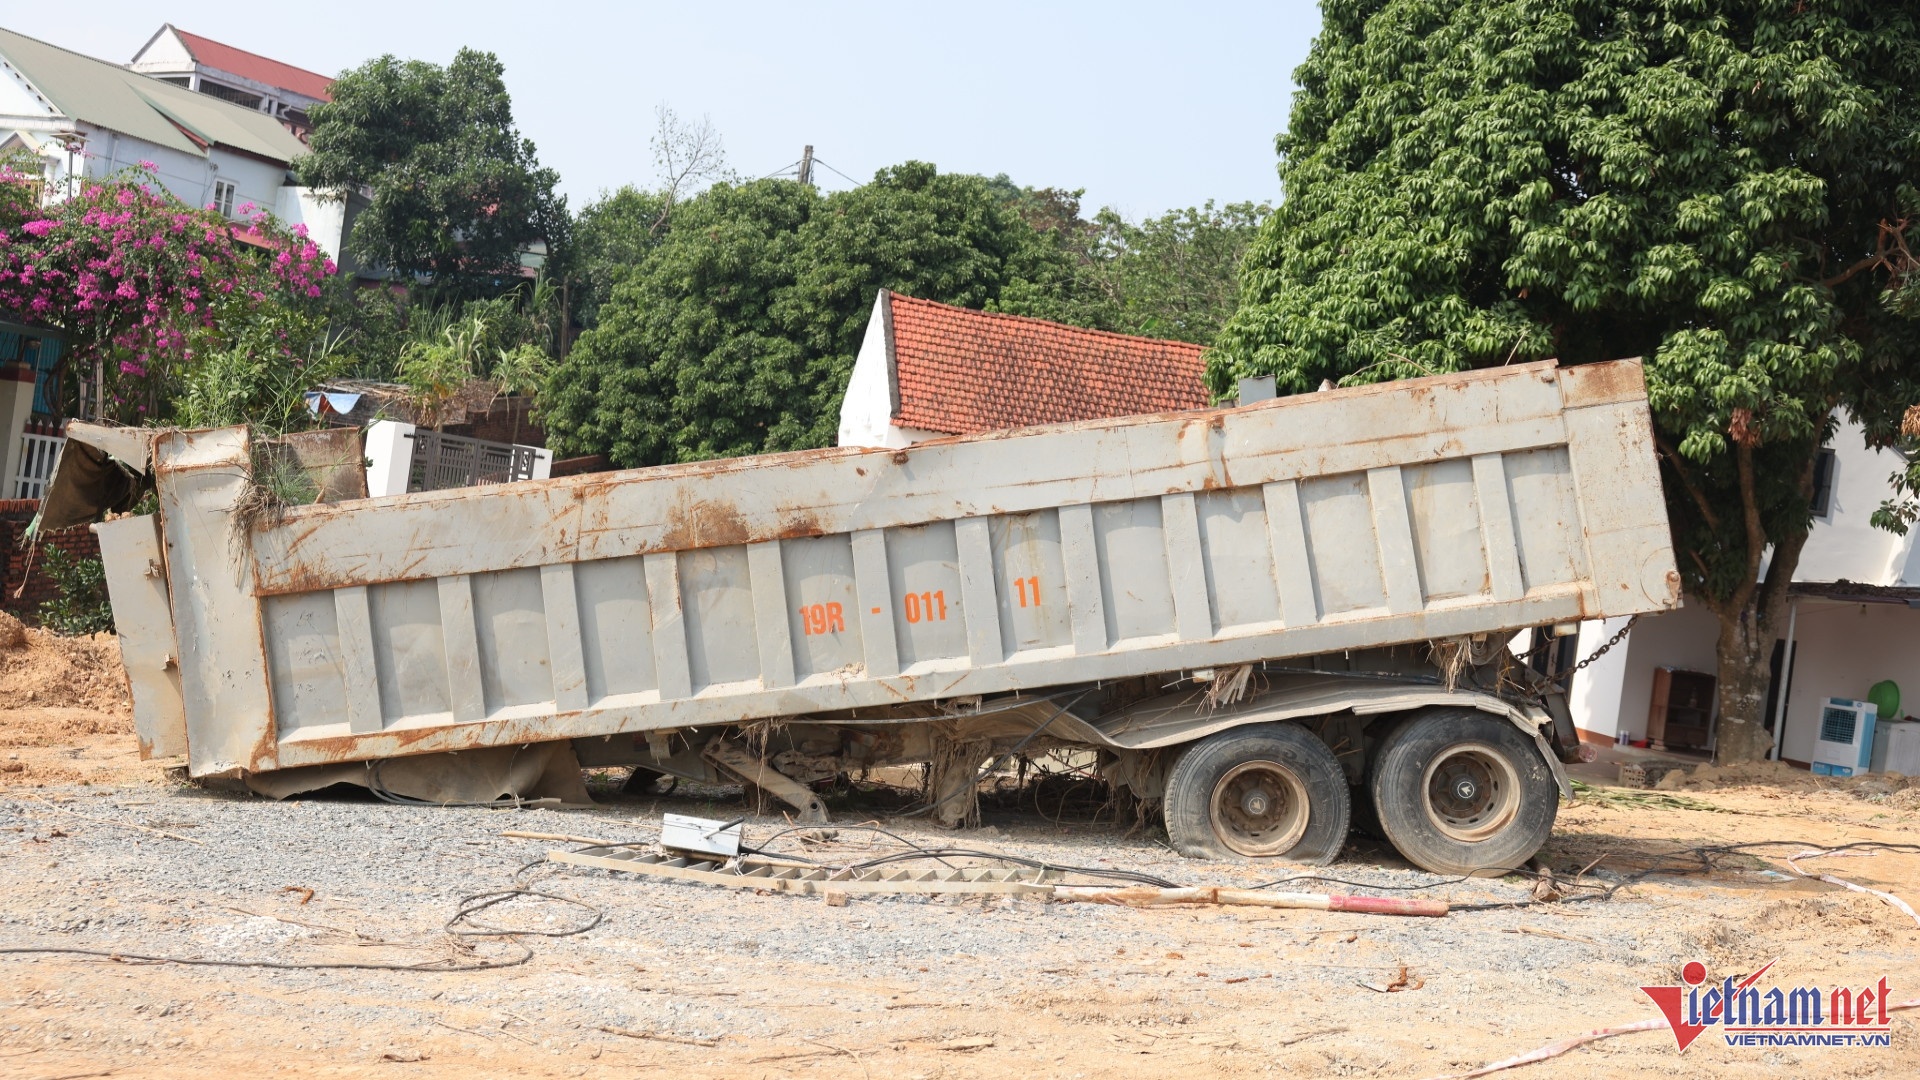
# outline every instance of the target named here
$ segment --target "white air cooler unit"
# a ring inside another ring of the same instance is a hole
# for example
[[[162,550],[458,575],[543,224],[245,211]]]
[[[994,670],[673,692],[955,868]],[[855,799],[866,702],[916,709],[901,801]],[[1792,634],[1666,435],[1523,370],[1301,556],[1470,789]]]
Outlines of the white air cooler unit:
[[[1865,773],[1869,766],[1877,707],[1870,702],[1831,698],[1824,703],[1812,764],[1816,773],[1845,776]]]

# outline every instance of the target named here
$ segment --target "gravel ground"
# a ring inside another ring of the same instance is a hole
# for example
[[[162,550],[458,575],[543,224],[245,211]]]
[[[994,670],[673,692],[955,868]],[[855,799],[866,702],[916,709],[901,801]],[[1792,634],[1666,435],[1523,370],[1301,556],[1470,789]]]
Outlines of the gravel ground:
[[[470,973],[156,967],[74,956],[8,957],[0,997],[0,1075],[187,1075],[248,1061],[250,1070],[333,1075],[623,1075],[641,1065],[711,1076],[889,1069],[904,1075],[1157,1075],[1190,1065],[1220,1072],[1422,1076],[1476,1066],[1591,1027],[1637,1020],[1653,1012],[1637,986],[1670,981],[1691,958],[1725,966],[1786,956],[1794,981],[1907,981],[1920,967],[1920,931],[1874,899],[1771,876],[1759,864],[1706,878],[1661,878],[1600,903],[1523,906],[1430,919],[1239,909],[1138,910],[1017,898],[856,897],[845,906],[538,862],[556,843],[500,837],[506,829],[650,841],[663,811],[732,819],[740,804],[710,792],[566,811],[427,808],[323,797],[276,803],[179,786],[0,791],[0,946],[55,945],[103,951],[288,962],[469,963],[519,956],[514,941],[465,938],[458,952],[441,928],[467,896],[523,884],[581,900],[603,920],[584,935],[516,938],[535,954],[524,966]],[[957,834],[903,820],[886,826],[914,843],[991,848],[1054,862],[1127,869],[1189,884],[1249,886],[1303,869],[1194,862],[1174,855],[1155,833],[1053,823],[1036,814],[989,814],[987,829]],[[1612,846],[1623,872],[1670,837],[1705,838],[1761,820],[1738,815],[1569,810],[1547,858],[1564,870],[1594,842]],[[1710,1075],[1815,1075],[1844,1060],[1849,1076],[1920,1075],[1920,1037],[1903,1017],[1891,1051],[1756,1051],[1696,1044],[1685,1067]],[[1663,1032],[1598,1044],[1562,1062],[1615,1075],[1667,1075],[1680,1062]],[[1362,842],[1321,874],[1355,883],[1301,887],[1356,892],[1443,883]],[[478,917],[522,932],[566,930],[591,917],[585,907],[521,898]],[[1443,884],[1411,895],[1526,904],[1528,885],[1514,880]],[[1907,834],[1847,808],[1830,823],[1793,822],[1795,836]],[[835,857],[855,859],[900,849],[894,842],[845,829]],[[749,843],[784,825],[776,818],[751,819]],[[1390,984],[1405,969],[1408,989],[1388,994],[1366,987]]]

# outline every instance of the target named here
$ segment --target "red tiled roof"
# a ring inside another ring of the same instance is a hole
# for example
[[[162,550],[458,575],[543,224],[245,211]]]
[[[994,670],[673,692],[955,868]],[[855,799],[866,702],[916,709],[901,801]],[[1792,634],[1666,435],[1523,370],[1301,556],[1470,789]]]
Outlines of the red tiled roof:
[[[893,424],[958,436],[1024,426],[1203,408],[1210,403],[1203,381],[1202,346],[1077,328],[1033,318],[981,312],[889,293],[898,407]]]
[[[331,100],[328,90],[333,80],[329,77],[183,31],[175,27],[174,31],[196,61],[202,64],[271,86],[287,89],[321,100]]]

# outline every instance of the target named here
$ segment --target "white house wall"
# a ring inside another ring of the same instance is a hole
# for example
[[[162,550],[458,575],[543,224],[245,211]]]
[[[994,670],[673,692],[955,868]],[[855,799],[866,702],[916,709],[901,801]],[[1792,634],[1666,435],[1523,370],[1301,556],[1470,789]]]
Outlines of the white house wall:
[[[905,433],[892,425],[892,373],[888,362],[883,293],[875,302],[841,406],[837,444],[841,446],[874,447],[904,447],[912,443]]]
[[[1816,521],[1801,556],[1794,579],[1806,582],[1830,582],[1842,580],[1887,585],[1916,584],[1920,582],[1899,579],[1908,570],[1909,540],[1873,526],[1870,518],[1891,492],[1887,480],[1905,464],[1893,451],[1866,449],[1861,428],[1857,423],[1844,422],[1829,445],[1836,453],[1830,514]]]
[[[277,201],[272,208],[275,216],[290,227],[303,224],[307,227],[308,235],[328,257],[340,263],[347,227],[347,202],[323,199],[311,188],[288,185],[279,189]]]
[[[1920,611],[1889,605],[1837,605],[1827,601],[1800,600],[1796,631],[1797,660],[1788,706],[1781,756],[1798,761],[1810,761],[1820,705],[1827,697],[1861,698],[1877,680],[1892,678],[1920,700]],[[1883,586],[1920,586],[1920,553],[1911,539],[1873,527],[1871,517],[1889,493],[1888,479],[1904,465],[1896,453],[1866,449],[1859,424],[1843,421],[1829,446],[1836,452],[1830,512],[1815,521],[1794,576],[1800,582],[1850,581]],[[1706,608],[1695,606],[1641,620],[1627,641],[1575,678],[1569,701],[1578,728],[1609,739],[1624,728],[1632,738],[1644,738],[1654,669],[1660,665],[1715,674],[1717,622]],[[1619,629],[1621,620],[1583,623],[1577,653],[1583,659]]]
[[[211,196],[211,175],[208,169],[209,157],[190,154],[134,137],[89,125],[82,125],[80,129],[86,134],[85,165],[77,170],[84,178],[104,180],[143,161],[153,161],[160,185],[183,202],[192,206],[203,206]]]
[[[152,162],[158,183],[182,203],[202,208],[212,201],[214,180],[232,181],[236,186],[235,209],[248,202],[270,212],[276,210],[287,175],[287,166],[213,146],[205,156],[191,154],[125,134],[59,118],[0,121],[4,126],[29,133],[44,142],[57,130],[77,130],[85,137],[85,147],[75,159],[75,170],[84,178],[102,181],[143,162]],[[54,165],[52,178],[57,185],[66,178],[67,153],[50,144],[48,158]]]
[[[1901,605],[1836,603],[1826,601],[1800,600],[1796,620],[1796,658],[1781,753],[1781,757],[1804,763],[1812,759],[1821,705],[1832,696],[1862,701],[1875,683],[1890,678],[1901,687],[1902,713],[1920,712],[1920,613]]]
[[[1614,738],[1623,714],[1622,696],[1630,650],[1624,641],[1574,675],[1569,690],[1569,708],[1577,728],[1603,738]],[[1625,617],[1605,620],[1590,620],[1582,623],[1576,645],[1576,657],[1583,660],[1592,655],[1628,622]]]
[[[1717,671],[1716,645],[1719,625],[1712,612],[1699,604],[1642,619],[1624,642],[1576,678],[1572,702],[1576,726],[1610,739],[1622,728],[1634,739],[1645,738],[1655,668],[1663,666],[1712,674]],[[1618,630],[1621,620],[1583,623],[1578,656],[1583,659]],[[1612,708],[1581,714],[1582,680],[1589,684],[1586,699],[1591,707],[1604,707],[1611,700]]]
[[[893,421],[894,373],[888,359],[882,294],[875,303],[841,407],[837,446],[899,448],[931,440],[950,437],[948,433],[897,425]]]
[[[11,126],[16,119],[23,118],[44,119],[58,115],[51,105],[35,91],[18,70],[4,62],[4,57],[0,57],[0,125]]]
[[[174,30],[170,26],[157,34],[138,54],[128,66],[134,70],[146,73],[152,71],[173,71],[177,68],[194,66],[195,61],[190,52]]]

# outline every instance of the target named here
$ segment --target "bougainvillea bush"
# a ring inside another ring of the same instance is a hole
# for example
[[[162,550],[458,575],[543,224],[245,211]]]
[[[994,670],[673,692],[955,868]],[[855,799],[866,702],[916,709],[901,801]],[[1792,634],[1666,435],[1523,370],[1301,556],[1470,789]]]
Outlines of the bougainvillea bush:
[[[29,208],[14,220],[0,221],[0,312],[65,331],[69,341],[66,362],[71,375],[91,375],[94,400],[78,410],[136,424],[162,413],[194,360],[240,339],[257,320],[279,321],[286,308],[302,308],[318,302],[322,282],[336,269],[299,226],[290,231],[266,214],[244,205],[238,222],[182,204],[154,182],[150,165],[103,182],[87,182],[76,195],[50,206]],[[280,347],[295,351],[301,344],[282,340]]]

